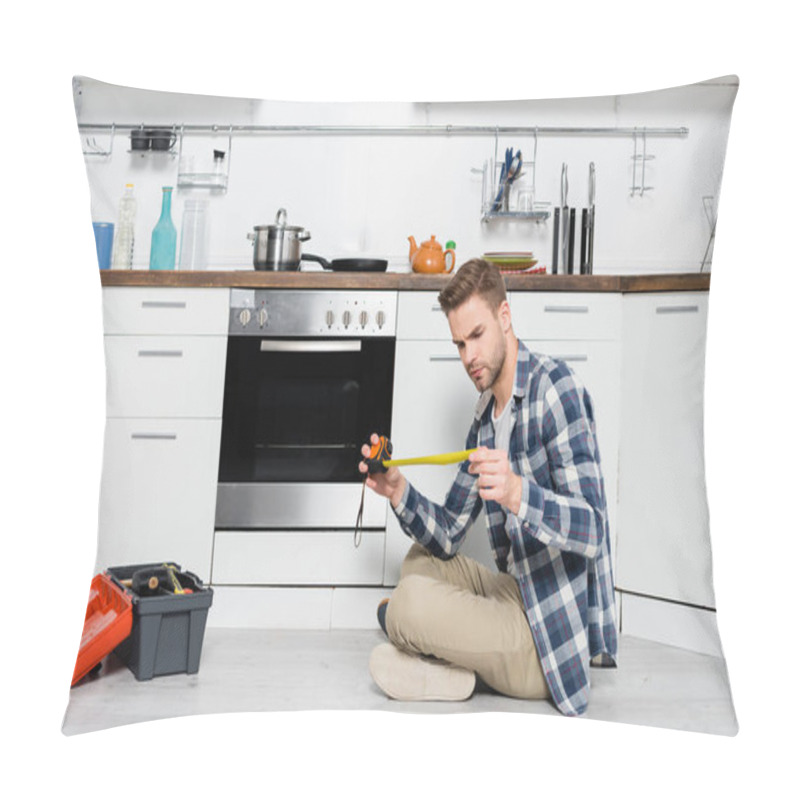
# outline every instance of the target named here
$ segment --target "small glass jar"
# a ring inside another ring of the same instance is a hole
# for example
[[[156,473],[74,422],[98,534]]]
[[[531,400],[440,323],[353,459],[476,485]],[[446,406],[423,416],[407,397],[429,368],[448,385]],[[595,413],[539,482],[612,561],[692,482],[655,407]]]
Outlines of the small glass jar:
[[[208,200],[190,199],[185,203],[182,221],[180,251],[180,269],[191,270],[201,270],[207,268],[208,258]]]

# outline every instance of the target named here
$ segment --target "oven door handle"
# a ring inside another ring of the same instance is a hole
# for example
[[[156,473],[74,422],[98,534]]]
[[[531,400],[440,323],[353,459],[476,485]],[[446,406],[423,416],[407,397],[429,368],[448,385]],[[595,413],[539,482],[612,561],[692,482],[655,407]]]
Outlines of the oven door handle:
[[[317,353],[344,352],[361,352],[361,340],[316,340],[312,341],[306,340],[286,340],[262,339],[260,345],[261,352]]]

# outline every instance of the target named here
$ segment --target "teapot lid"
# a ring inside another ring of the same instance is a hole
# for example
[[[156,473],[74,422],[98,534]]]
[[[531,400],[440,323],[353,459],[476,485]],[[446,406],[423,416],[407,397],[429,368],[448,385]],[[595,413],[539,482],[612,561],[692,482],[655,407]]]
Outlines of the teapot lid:
[[[430,240],[424,242],[422,246],[434,248],[442,251],[442,246],[436,239],[435,235],[432,235]]]

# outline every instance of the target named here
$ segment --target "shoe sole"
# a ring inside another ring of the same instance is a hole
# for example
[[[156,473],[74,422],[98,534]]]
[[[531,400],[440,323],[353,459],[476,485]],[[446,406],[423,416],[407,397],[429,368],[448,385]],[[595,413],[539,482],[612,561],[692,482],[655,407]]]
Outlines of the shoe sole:
[[[475,687],[475,675],[472,671],[453,665],[428,659],[403,652],[390,643],[377,645],[372,652],[369,663],[369,671],[374,681],[384,693],[392,699],[409,702],[420,701],[463,701],[471,696]]]

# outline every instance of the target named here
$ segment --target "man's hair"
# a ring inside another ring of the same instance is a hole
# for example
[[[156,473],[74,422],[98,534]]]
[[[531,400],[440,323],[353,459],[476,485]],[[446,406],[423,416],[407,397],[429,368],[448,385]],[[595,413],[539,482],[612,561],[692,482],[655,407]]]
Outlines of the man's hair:
[[[444,289],[439,293],[438,300],[443,311],[447,314],[459,307],[474,295],[478,295],[488,304],[492,311],[496,314],[500,306],[506,299],[506,292],[504,280],[498,268],[493,264],[485,260],[476,258],[466,262],[460,267]]]

